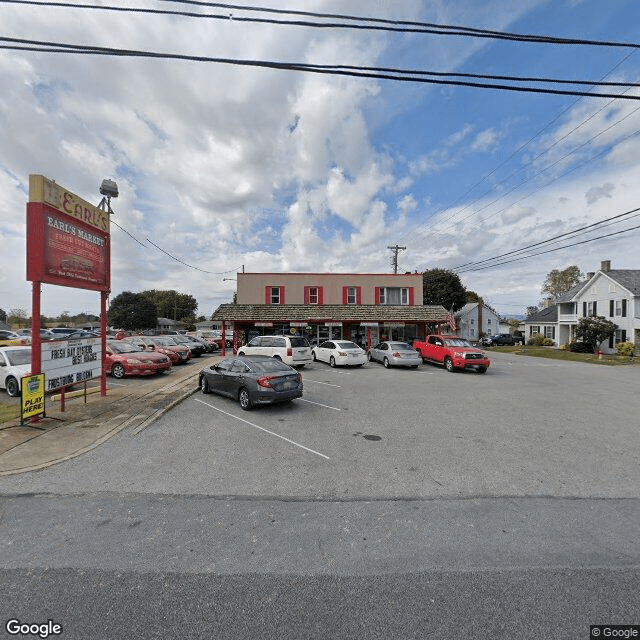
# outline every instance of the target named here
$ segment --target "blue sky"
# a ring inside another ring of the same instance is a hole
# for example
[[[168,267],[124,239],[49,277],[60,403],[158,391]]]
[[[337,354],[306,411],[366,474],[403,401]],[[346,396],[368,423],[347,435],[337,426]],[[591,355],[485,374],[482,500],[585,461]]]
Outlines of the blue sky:
[[[401,269],[457,268],[568,232],[640,206],[637,175],[640,161],[640,102],[557,96],[352,78],[182,61],[118,58],[0,50],[0,192],[0,309],[30,308],[30,283],[25,281],[25,205],[29,173],[42,173],[97,205],[102,178],[116,180],[121,194],[112,204],[115,213],[112,231],[112,296],[125,290],[174,289],[195,296],[205,317],[233,297],[234,271],[300,271],[389,272],[392,243],[408,247],[398,256]],[[430,35],[313,28],[0,3],[0,36],[231,58],[397,67],[437,71],[638,82],[640,59],[630,48],[567,46]],[[633,0],[421,1],[274,0],[261,6],[449,24],[522,33],[612,41],[640,42],[640,5]],[[640,268],[635,231],[483,270],[458,269],[463,282],[504,315],[519,314],[541,300],[540,288],[548,271],[576,263],[584,272],[597,270],[602,260],[611,260],[613,268]],[[41,311],[46,315],[99,311],[99,296],[92,292],[44,285]],[[204,8],[147,0],[93,0],[98,5],[208,12]],[[630,220],[573,241],[636,226]],[[260,15],[236,10],[235,16]]]

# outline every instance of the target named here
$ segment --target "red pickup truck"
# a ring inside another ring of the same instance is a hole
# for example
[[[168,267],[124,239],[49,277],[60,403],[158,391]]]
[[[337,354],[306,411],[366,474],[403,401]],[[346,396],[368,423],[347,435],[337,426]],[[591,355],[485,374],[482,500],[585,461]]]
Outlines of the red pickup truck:
[[[491,362],[485,352],[472,346],[467,340],[453,335],[443,335],[435,334],[427,336],[424,340],[414,340],[412,345],[420,354],[423,360],[434,363],[443,364],[450,373],[456,369],[474,368],[478,373],[485,373]]]

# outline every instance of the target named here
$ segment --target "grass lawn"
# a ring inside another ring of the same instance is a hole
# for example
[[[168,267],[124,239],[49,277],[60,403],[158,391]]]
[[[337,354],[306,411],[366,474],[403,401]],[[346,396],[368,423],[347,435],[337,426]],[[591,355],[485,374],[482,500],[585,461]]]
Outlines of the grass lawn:
[[[0,403],[0,424],[6,422],[13,420],[20,417],[20,404],[10,404]],[[4,393],[4,391],[0,391],[0,393]]]
[[[571,361],[576,361],[596,364],[613,366],[624,365],[628,366],[635,364],[636,359],[631,359],[621,357],[616,354],[603,354],[601,360],[597,354],[577,353],[551,347],[523,346],[508,346],[504,347],[492,347],[486,350],[489,352],[494,351],[514,353],[516,355],[520,355]]]

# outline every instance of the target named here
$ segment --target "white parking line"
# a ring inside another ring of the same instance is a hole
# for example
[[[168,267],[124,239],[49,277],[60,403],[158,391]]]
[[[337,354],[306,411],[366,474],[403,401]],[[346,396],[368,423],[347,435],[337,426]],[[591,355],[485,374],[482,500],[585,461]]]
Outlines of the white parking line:
[[[237,420],[238,420],[255,428],[277,437],[305,450],[328,460],[331,458],[323,454],[304,446],[276,433],[261,427],[248,421],[231,414],[197,398],[195,398],[196,401]]]
[[[305,383],[308,382],[313,382],[319,384],[330,386],[338,388],[341,388],[341,385],[337,385],[326,382],[319,381],[310,379],[304,376],[303,380]]]
[[[326,408],[333,409],[331,410],[341,411],[341,409],[327,405],[319,403],[304,399],[305,398],[298,398],[299,401],[305,402],[319,406]]]

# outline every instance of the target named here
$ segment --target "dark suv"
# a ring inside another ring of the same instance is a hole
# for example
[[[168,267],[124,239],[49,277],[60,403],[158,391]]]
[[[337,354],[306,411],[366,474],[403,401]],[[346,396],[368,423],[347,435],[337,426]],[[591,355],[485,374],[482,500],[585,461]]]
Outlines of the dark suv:
[[[498,334],[491,337],[491,341],[493,345],[499,346],[503,346],[507,345],[512,346],[518,344],[523,344],[524,338],[520,336],[516,336],[508,333],[506,334]]]

